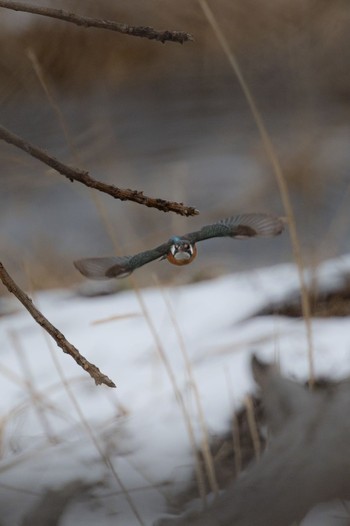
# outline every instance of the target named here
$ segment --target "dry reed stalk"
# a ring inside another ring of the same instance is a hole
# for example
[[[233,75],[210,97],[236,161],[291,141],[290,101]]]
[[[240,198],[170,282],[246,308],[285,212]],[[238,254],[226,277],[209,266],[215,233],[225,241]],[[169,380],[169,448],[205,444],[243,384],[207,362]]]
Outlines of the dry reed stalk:
[[[0,483],[0,488],[4,489],[18,493],[22,493],[26,495],[31,495],[36,497],[40,497],[41,496],[41,492],[37,492],[30,489],[21,488],[4,483]]]
[[[10,369],[5,366],[6,365],[1,364],[0,367],[0,375],[2,375],[8,379],[12,382],[18,385],[23,388],[25,387],[25,380]]]
[[[291,241],[294,258],[297,267],[301,293],[301,298],[303,317],[305,321],[307,342],[308,346],[308,360],[309,368],[310,388],[313,388],[315,381],[313,339],[312,334],[310,301],[304,275],[304,267],[302,259],[301,249],[297,231],[295,217],[286,182],[281,167],[280,163],[275,152],[271,139],[259,110],[250,90],[237,60],[215,17],[206,0],[198,0],[199,4],[203,11],[219,42],[238,80],[254,119],[262,140],[265,149],[273,169],[283,205],[288,221]]]
[[[233,390],[232,386],[231,377],[228,370],[225,367],[224,372],[229,397],[230,407],[230,412],[233,407],[232,430],[232,436],[233,450],[235,466],[236,478],[242,470],[242,452],[240,439],[240,435],[239,422],[237,416],[234,400]]]
[[[136,519],[141,526],[145,526],[145,525],[132,499],[117,472],[111,460],[102,449],[96,437],[86,419],[77,400],[70,387],[69,383],[66,379],[62,368],[53,349],[51,340],[48,336],[47,326],[40,323],[43,327],[43,333],[47,343],[52,359],[60,377],[60,379],[78,415],[80,421],[87,433],[101,458],[112,473],[116,481],[120,487]],[[20,360],[24,368],[27,375],[29,371],[23,360]],[[5,272],[5,285],[11,284],[11,278],[9,282]],[[33,306],[31,300],[29,305]],[[24,294],[22,290],[20,296]],[[36,308],[35,310],[40,313]],[[16,289],[15,292],[19,292]]]
[[[257,424],[254,411],[254,408],[251,396],[246,396],[244,401],[247,413],[247,417],[248,425],[252,440],[255,454],[257,460],[259,460],[261,453],[261,447],[258,430]]]
[[[336,252],[339,244],[339,239],[344,239],[347,235],[349,228],[349,209],[350,185],[348,185],[342,196],[342,198],[337,210],[319,241],[317,248],[317,261],[322,260],[327,254]]]
[[[141,308],[142,313],[149,328],[152,336],[155,342],[159,357],[164,365],[177,400],[180,406],[189,437],[191,448],[195,461],[195,473],[200,497],[205,508],[206,500],[205,479],[202,470],[197,450],[193,427],[180,390],[177,384],[175,376],[165,352],[160,339],[150,317],[144,301],[134,276],[128,278],[131,283]],[[118,243],[115,231],[112,227],[111,223],[102,202],[98,202],[100,216],[116,252],[118,248]]]
[[[133,286],[144,316],[156,345],[158,353],[163,363],[171,384],[177,401],[180,407],[184,421],[189,437],[192,451],[195,462],[195,470],[197,483],[201,500],[204,508],[206,505],[206,499],[205,480],[196,446],[196,441],[192,423],[183,398],[180,388],[178,387],[175,374],[168,359],[160,338],[152,321],[140,291],[136,284],[135,278],[132,279]]]
[[[156,277],[155,281],[161,293],[165,303],[172,323],[178,340],[182,356],[183,357],[189,381],[194,393],[195,400],[202,436],[202,442],[201,446],[203,457],[208,479],[211,489],[215,496],[218,496],[219,492],[219,488],[216,476],[214,462],[210,447],[210,443],[208,430],[202,405],[197,384],[195,379],[183,336],[170,301],[159,281]]]
[[[195,468],[198,487],[200,496],[205,507],[206,503],[206,496],[204,475],[203,475],[197,451],[194,433],[191,421],[186,409],[180,390],[177,386],[175,377],[154,327],[142,298],[141,294],[134,279],[130,279],[141,307],[142,312],[150,328],[151,333],[154,337],[157,349],[166,369],[177,399],[182,410],[186,427],[189,435],[191,446],[195,459]],[[50,103],[60,122],[67,141],[70,145],[72,152],[76,157],[76,152],[71,139],[69,131],[61,111],[47,85],[39,63],[32,58],[34,67],[40,82],[47,96]],[[104,206],[99,197],[93,191],[90,195],[94,203],[108,235],[116,250],[118,244],[115,232],[112,226]],[[78,405],[75,410],[80,409]]]
[[[118,321],[143,316],[141,315],[143,314],[135,312],[137,313],[130,313],[118,315],[113,315],[103,318],[94,320],[90,322],[90,325],[97,325],[111,322],[112,321]]]
[[[46,443],[44,444],[40,444],[39,446],[32,450],[23,454],[21,454],[15,457],[10,457],[10,459],[7,463],[3,461],[0,466],[0,474],[5,473],[15,467],[25,462],[34,458],[38,457],[43,454],[44,450],[53,446]]]
[[[122,491],[114,491],[116,492],[104,493],[103,495],[99,495],[100,500],[105,499],[112,498],[116,496],[122,495]],[[141,485],[128,490],[131,493],[142,492],[146,491],[150,489],[149,485],[145,486]],[[157,484],[152,484],[152,489],[156,489],[161,492],[162,488],[168,483],[161,483]],[[0,486],[1,488],[1,484],[0,482]]]
[[[239,475],[242,469],[242,452],[240,440],[240,435],[239,422],[235,410],[234,412],[232,422],[232,431],[233,449],[234,455],[235,469],[236,477]]]
[[[70,134],[67,126],[62,112],[50,87],[44,74],[43,70],[33,49],[29,48],[26,51],[27,56],[32,66],[47,99],[49,104],[52,108],[62,130],[67,143],[70,149],[75,162],[78,162],[78,157],[76,154],[76,149],[74,145],[73,140]]]
[[[111,472],[115,480],[119,486],[128,503],[130,508],[136,519],[141,526],[146,526],[140,515],[127,488],[122,481],[110,458],[103,450],[94,432],[86,419],[78,401],[74,394],[68,381],[66,378],[62,367],[58,360],[50,339],[48,339],[46,333],[44,335],[54,364],[59,375],[62,384],[75,410],[82,425],[100,457]]]
[[[201,358],[206,358],[215,355],[232,354],[248,348],[254,348],[258,345],[271,342],[274,343],[276,342],[276,332],[274,331],[268,334],[247,340],[232,344],[228,344],[221,347],[209,347],[208,351],[203,354]],[[297,329],[284,330],[283,335],[285,338],[286,336],[290,337],[297,333]]]
[[[14,330],[9,330],[8,332],[10,340],[12,341],[13,347],[17,355],[19,364],[22,370],[24,378],[25,378],[24,385],[28,392],[39,421],[48,441],[52,444],[57,443],[57,438],[52,429],[49,421],[41,403],[42,396],[38,394],[34,386],[33,378],[28,361],[27,360],[25,352],[23,351],[19,336]]]
[[[164,483],[155,483],[144,469],[140,468],[140,466],[130,458],[125,459],[128,463],[148,484],[148,486],[144,486],[144,489],[157,491],[167,502],[170,507],[171,505],[171,500],[163,489]],[[131,491],[136,491],[133,487]],[[128,491],[130,492],[130,488]]]

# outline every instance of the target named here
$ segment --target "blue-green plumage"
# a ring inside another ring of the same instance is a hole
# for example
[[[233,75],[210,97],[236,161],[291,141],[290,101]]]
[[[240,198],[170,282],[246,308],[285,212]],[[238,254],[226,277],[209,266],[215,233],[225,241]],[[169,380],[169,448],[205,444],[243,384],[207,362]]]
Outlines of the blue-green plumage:
[[[91,279],[103,279],[117,277],[124,277],[130,274],[136,269],[156,259],[166,259],[176,265],[182,265],[190,263],[196,256],[196,243],[214,237],[230,237],[240,239],[253,237],[274,236],[280,234],[284,228],[284,223],[281,218],[275,217],[265,214],[251,213],[253,214],[243,214],[227,218],[210,225],[206,225],[199,230],[180,236],[173,236],[166,242],[150,250],[145,251],[132,256],[115,257],[93,258],[83,259],[73,262],[77,269],[85,276]]]

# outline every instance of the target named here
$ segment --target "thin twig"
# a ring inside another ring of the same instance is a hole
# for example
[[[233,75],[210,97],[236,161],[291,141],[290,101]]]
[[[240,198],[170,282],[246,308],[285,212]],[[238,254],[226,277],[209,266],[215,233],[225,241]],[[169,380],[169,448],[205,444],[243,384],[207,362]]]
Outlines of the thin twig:
[[[55,340],[57,344],[63,351],[71,356],[94,380],[97,385],[104,384],[110,387],[116,387],[113,381],[107,376],[102,373],[95,365],[91,363],[84,357],[80,353],[71,343],[67,341],[64,335],[43,316],[43,315],[34,305],[32,301],[24,291],[18,286],[7,272],[2,263],[0,261],[0,279],[9,292],[15,295],[17,298],[28,311],[37,323],[43,327],[51,336]]]
[[[206,0],[198,0],[201,7],[219,42],[236,76],[250,109],[261,137],[263,145],[270,160],[275,176],[284,209],[288,219],[289,230],[294,258],[296,263],[301,291],[301,303],[303,316],[305,323],[308,348],[308,360],[309,366],[310,388],[312,389],[315,381],[314,362],[314,351],[312,330],[311,323],[311,315],[310,300],[305,280],[301,249],[296,224],[295,216],[288,189],[279,160],[275,152],[273,144],[261,114],[245,79],[236,57],[231,48]]]
[[[195,40],[192,35],[183,31],[179,31],[157,30],[148,26],[132,26],[114,21],[110,20],[79,16],[64,10],[38,6],[20,2],[16,2],[4,0],[0,0],[0,7],[17,11],[25,12],[57,19],[72,23],[79,26],[86,28],[92,27],[96,28],[109,30],[132,36],[145,38],[158,41],[165,43],[166,41],[175,42],[182,44],[186,42]]]
[[[159,198],[152,198],[147,196],[141,191],[126,189],[121,189],[115,186],[98,181],[90,177],[88,172],[65,165],[54,157],[50,156],[43,150],[31,144],[20,137],[14,134],[2,126],[0,126],[0,139],[5,141],[13,145],[26,152],[66,177],[72,182],[77,181],[90,188],[93,188],[123,201],[127,200],[131,201],[166,212],[174,212],[184,216],[192,216],[198,214],[198,210],[192,207],[185,207],[182,203],[172,202]]]

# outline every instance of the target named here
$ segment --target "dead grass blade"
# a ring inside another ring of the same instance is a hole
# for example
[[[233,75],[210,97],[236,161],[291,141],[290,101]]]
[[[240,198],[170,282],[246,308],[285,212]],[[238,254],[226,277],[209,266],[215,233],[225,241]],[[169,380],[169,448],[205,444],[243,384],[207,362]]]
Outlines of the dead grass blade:
[[[202,436],[202,442],[201,446],[204,462],[206,469],[207,475],[211,489],[215,496],[218,496],[219,492],[219,488],[216,476],[214,462],[210,447],[210,442],[208,430],[203,409],[197,384],[193,372],[192,365],[189,358],[184,340],[174,311],[170,301],[158,279],[155,276],[155,280],[161,293],[165,303],[178,340],[181,352],[185,365],[190,384],[193,390]]]
[[[90,325],[98,325],[111,322],[113,321],[117,321],[129,319],[137,317],[142,317],[142,313],[135,312],[133,313],[129,313],[117,315],[112,315],[105,318],[97,319],[90,322]]]
[[[259,460],[261,453],[261,446],[259,437],[258,428],[255,416],[253,402],[251,396],[245,396],[245,405],[247,413],[247,417],[249,429],[252,439],[255,455],[257,460]]]
[[[15,331],[9,330],[9,335],[11,342],[12,340],[13,347],[18,357],[19,364],[21,368],[25,379],[25,386],[28,392],[39,421],[48,441],[53,444],[57,443],[57,438],[54,433],[41,403],[41,395],[38,394],[35,388],[29,364],[26,358],[26,355],[22,348],[19,336]]]
[[[136,284],[134,277],[132,280],[134,288],[136,294],[142,311],[156,345],[158,353],[163,363],[173,389],[175,396],[180,408],[189,437],[192,451],[195,462],[195,470],[199,493],[204,508],[206,505],[206,499],[205,480],[197,449],[195,436],[192,423],[184,401],[183,396],[176,380],[176,377],[159,336],[154,325],[140,291]]]
[[[99,455],[107,467],[111,472],[126,499],[135,518],[141,526],[146,526],[128,490],[121,479],[110,458],[103,450],[94,432],[86,419],[78,401],[73,392],[69,383],[64,374],[64,372],[58,360],[50,338],[49,340],[44,332],[53,362],[60,377],[63,386],[77,414],[78,418]]]
[[[310,385],[311,389],[315,383],[313,340],[312,334],[310,301],[304,275],[304,267],[302,259],[301,249],[297,231],[295,217],[286,182],[281,167],[280,163],[275,152],[271,139],[259,110],[246,81],[234,53],[231,49],[228,42],[215,18],[215,17],[206,0],[197,0],[215,34],[238,80],[254,119],[262,140],[265,149],[273,169],[283,205],[288,221],[291,241],[293,253],[297,268],[301,292],[301,298],[303,317],[305,321],[306,333],[308,348],[308,356]]]

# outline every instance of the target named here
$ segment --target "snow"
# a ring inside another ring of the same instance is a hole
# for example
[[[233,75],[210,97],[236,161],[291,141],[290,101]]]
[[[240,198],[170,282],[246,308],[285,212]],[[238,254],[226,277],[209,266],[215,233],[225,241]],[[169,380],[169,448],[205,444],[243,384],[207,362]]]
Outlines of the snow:
[[[117,480],[126,488],[145,525],[150,525],[168,511],[166,496],[184,487],[192,472],[193,458],[188,431],[162,356],[166,356],[190,417],[197,443],[201,440],[201,430],[193,392],[183,353],[187,353],[200,398],[209,432],[215,434],[228,430],[233,406],[238,407],[246,395],[256,389],[250,371],[250,356],[253,351],[267,362],[279,358],[283,374],[302,380],[308,378],[308,362],[305,324],[303,320],[271,316],[253,316],[261,309],[298,291],[298,276],[294,265],[282,265],[226,276],[210,281],[174,288],[149,288],[140,291],[147,315],[134,289],[103,297],[81,297],[73,291],[46,291],[35,295],[34,302],[46,316],[86,358],[94,363],[117,384],[117,390],[98,385],[68,356],[63,354],[20,305],[18,311],[0,318],[1,363],[0,412],[1,495],[2,525],[16,525],[47,487],[58,488],[68,481],[77,479],[103,483],[93,492],[97,504],[92,506],[82,499],[68,508],[60,524],[66,526],[80,523],[89,524],[134,526],[138,521]],[[316,375],[340,378],[350,375],[350,334],[348,318],[329,318],[312,320]],[[350,270],[350,255],[326,262],[317,269],[317,280],[320,288],[327,290],[339,285]],[[303,522],[303,526],[312,525],[312,516]],[[315,279],[314,269],[307,278]],[[110,463],[114,466],[117,478],[111,470]]]

